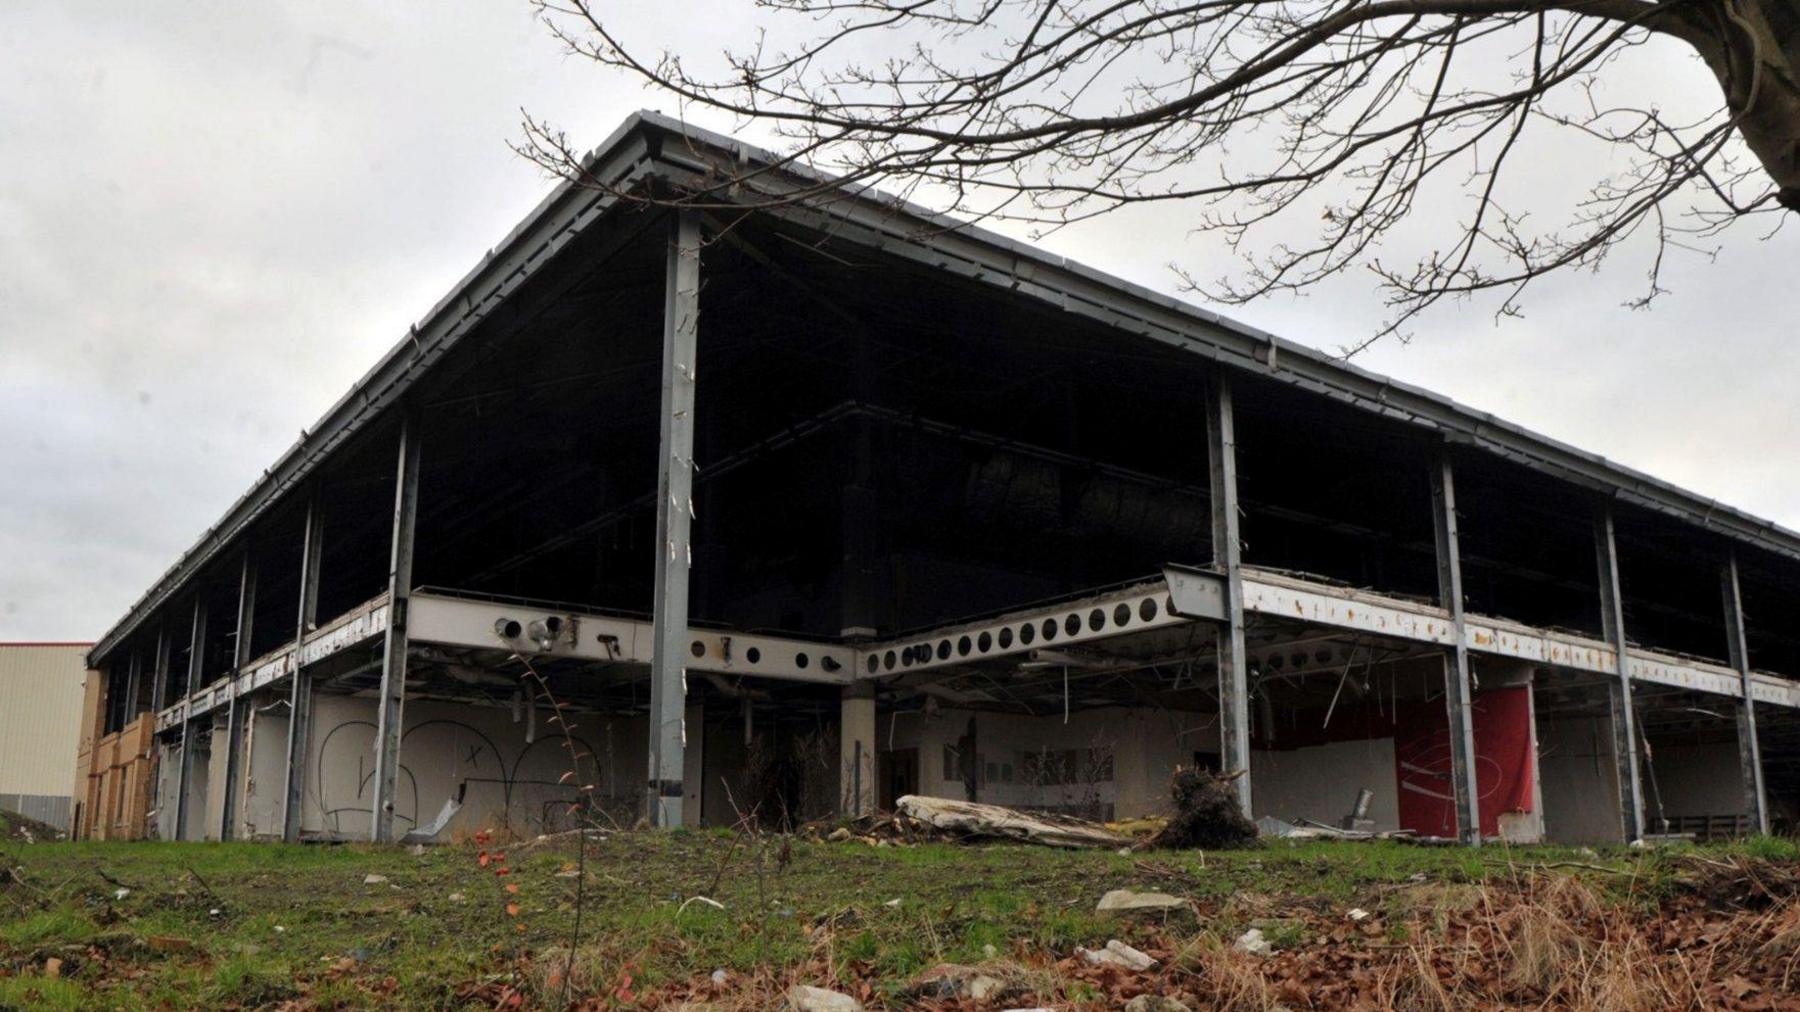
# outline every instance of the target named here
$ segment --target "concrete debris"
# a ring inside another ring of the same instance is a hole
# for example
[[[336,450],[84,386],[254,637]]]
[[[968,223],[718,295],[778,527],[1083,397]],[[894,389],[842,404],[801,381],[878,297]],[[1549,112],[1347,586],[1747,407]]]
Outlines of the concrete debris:
[[[455,902],[459,903],[465,900],[464,894],[460,892],[452,892],[446,898],[451,902]]]
[[[1232,947],[1237,951],[1255,955],[1264,955],[1273,951],[1273,946],[1266,940],[1261,929],[1252,927],[1239,936]]]
[[[787,1001],[793,1012],[863,1012],[863,1005],[851,996],[826,989],[805,985],[796,985],[787,992]]]
[[[1173,910],[1186,908],[1187,900],[1164,893],[1156,892],[1137,892],[1126,889],[1114,889],[1103,895],[1096,907],[1096,913],[1120,913],[1138,911]]]
[[[45,960],[43,974],[45,977],[56,978],[61,976],[64,961],[60,958],[54,957],[50,957]]]
[[[369,873],[364,877],[363,884],[367,885],[382,884],[388,882],[387,877],[376,873]]]
[[[884,902],[883,906],[890,908],[899,908],[902,904],[902,900],[897,897]]]
[[[839,827],[830,833],[826,839],[830,842],[846,842],[853,838],[854,834],[846,827]]]
[[[1100,847],[1113,849],[1130,844],[1129,839],[1094,822],[1052,813],[1029,813],[1001,806],[921,796],[908,795],[898,799],[896,807],[904,816],[940,830],[967,837],[1009,839],[1055,847],[1072,848]]]
[[[1411,830],[1374,830],[1370,822],[1370,828],[1348,829],[1330,826],[1312,820],[1302,819],[1291,822],[1264,814],[1255,821],[1260,836],[1289,839],[1328,839],[1361,840],[1397,839],[1414,840],[1418,836]]]
[[[1347,917],[1354,922],[1360,922],[1371,916],[1369,912],[1361,908],[1352,908],[1347,913]]]
[[[1140,972],[1149,970],[1157,965],[1157,961],[1145,953],[1115,939],[1108,941],[1103,949],[1093,950],[1077,947],[1077,954],[1092,965],[1116,965]]]
[[[114,897],[115,901],[124,900],[132,891],[128,888],[121,887],[114,891]]]
[[[1123,1012],[1192,1012],[1189,1006],[1180,1001],[1160,996],[1148,995],[1138,995],[1124,1005]]]
[[[726,970],[720,968],[713,971],[710,978],[713,985],[722,987],[727,983],[729,976]]]
[[[1178,768],[1171,778],[1172,813],[1166,826],[1150,841],[1154,847],[1177,849],[1232,849],[1253,846],[1257,838],[1257,827],[1243,813],[1232,785],[1235,776],[1218,776],[1204,770]]]
[[[418,845],[436,840],[461,808],[461,802],[454,797],[446,800],[436,817],[428,824],[420,826],[404,835],[399,842]],[[414,852],[421,853],[421,849]]]
[[[993,1001],[1007,989],[1003,981],[974,967],[950,963],[940,963],[919,974],[908,987],[907,992],[910,998],[944,1000],[965,999],[981,1002]]]

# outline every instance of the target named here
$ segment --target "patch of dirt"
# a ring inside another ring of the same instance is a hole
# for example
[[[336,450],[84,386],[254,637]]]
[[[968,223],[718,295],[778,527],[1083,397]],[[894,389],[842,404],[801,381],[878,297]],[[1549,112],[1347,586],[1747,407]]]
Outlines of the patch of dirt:
[[[36,843],[58,841],[64,839],[64,833],[52,826],[11,811],[0,810],[0,842]]]

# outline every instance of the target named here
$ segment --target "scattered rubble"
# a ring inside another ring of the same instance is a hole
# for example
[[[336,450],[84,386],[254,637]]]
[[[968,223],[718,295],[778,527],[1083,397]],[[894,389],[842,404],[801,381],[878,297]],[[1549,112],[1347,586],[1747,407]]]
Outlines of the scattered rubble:
[[[863,1012],[864,1006],[853,997],[839,992],[807,985],[796,985],[787,991],[787,1001],[793,1012]]]
[[[1150,841],[1153,847],[1171,849],[1233,849],[1253,846],[1257,838],[1257,827],[1243,813],[1232,785],[1233,777],[1215,775],[1203,770],[1178,768],[1171,778],[1170,785],[1173,807],[1167,825]]]
[[[1162,892],[1137,892],[1126,889],[1114,889],[1103,895],[1096,907],[1096,913],[1122,913],[1140,911],[1173,910],[1184,909],[1189,905],[1186,900]]]
[[[908,986],[906,992],[912,999],[930,999],[943,1000],[966,999],[978,1002],[987,1002],[997,998],[1006,991],[1007,986],[1004,981],[975,967],[950,963],[940,963],[919,974]]]
[[[1093,950],[1077,947],[1077,955],[1093,965],[1115,965],[1141,972],[1154,968],[1157,964],[1156,960],[1145,953],[1116,939],[1108,941],[1103,949]]]
[[[1239,936],[1234,943],[1233,948],[1237,951],[1253,955],[1264,955],[1273,951],[1273,947],[1260,928],[1252,927]]]
[[[387,883],[388,879],[386,876],[375,873],[369,873],[364,877],[363,884],[367,885],[371,885]]]

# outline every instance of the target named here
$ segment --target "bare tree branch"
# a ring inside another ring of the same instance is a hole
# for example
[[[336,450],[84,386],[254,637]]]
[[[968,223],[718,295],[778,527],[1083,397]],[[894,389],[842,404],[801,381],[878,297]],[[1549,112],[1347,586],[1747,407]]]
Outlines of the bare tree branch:
[[[1385,326],[1344,353],[1394,333],[1439,300],[1498,292],[1500,314],[1518,313],[1525,288],[1546,272],[1599,267],[1622,242],[1648,235],[1648,286],[1635,308],[1654,300],[1669,249],[1697,250],[1743,217],[1800,209],[1800,9],[1790,0],[754,0],[766,21],[748,50],[726,52],[716,76],[690,74],[678,53],[647,55],[627,44],[592,0],[533,0],[545,24],[569,52],[634,76],[684,103],[766,125],[785,141],[779,162],[730,172],[706,191],[651,198],[729,209],[831,199],[881,186],[903,198],[920,193],[966,217],[1021,221],[1049,230],[1135,204],[1177,202],[1191,207],[1196,229],[1216,231],[1247,263],[1232,276],[1210,281],[1179,273],[1191,288],[1230,304],[1308,288],[1358,265],[1369,268],[1393,314]],[[1634,94],[1628,106],[1603,104],[1598,97],[1625,60],[1677,60],[1684,48],[1698,54],[1720,87],[1708,110],[1675,116]],[[1559,223],[1538,223],[1530,160],[1553,143],[1591,152],[1596,174]],[[553,173],[595,185],[560,131],[527,115],[518,151]],[[1384,263],[1384,244],[1424,228],[1434,250],[1411,262]],[[1419,223],[1411,214],[1423,198],[1462,212]],[[1315,234],[1306,242],[1255,239],[1294,231],[1296,221]],[[798,164],[840,177],[834,181],[790,173]],[[769,42],[784,31],[799,39],[788,47]]]

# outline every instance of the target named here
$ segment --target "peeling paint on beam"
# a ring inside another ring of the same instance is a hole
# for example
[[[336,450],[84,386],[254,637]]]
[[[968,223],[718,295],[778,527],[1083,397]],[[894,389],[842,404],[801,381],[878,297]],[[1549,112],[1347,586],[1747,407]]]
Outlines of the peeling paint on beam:
[[[1403,639],[1448,646],[1456,643],[1456,630],[1450,614],[1441,608],[1305,581],[1247,568],[1244,581],[1245,609],[1258,614]]]
[[[599,662],[650,664],[655,640],[651,621],[628,617],[548,611],[539,606],[416,592],[410,602],[409,635],[416,642],[469,648],[513,651],[534,657],[567,657]],[[730,675],[745,675],[830,684],[850,684],[855,655],[849,647],[781,637],[689,628],[687,635],[688,653],[684,663],[690,669]],[[517,635],[506,636],[506,623],[517,624]],[[534,627],[547,633],[543,640],[533,639]]]

